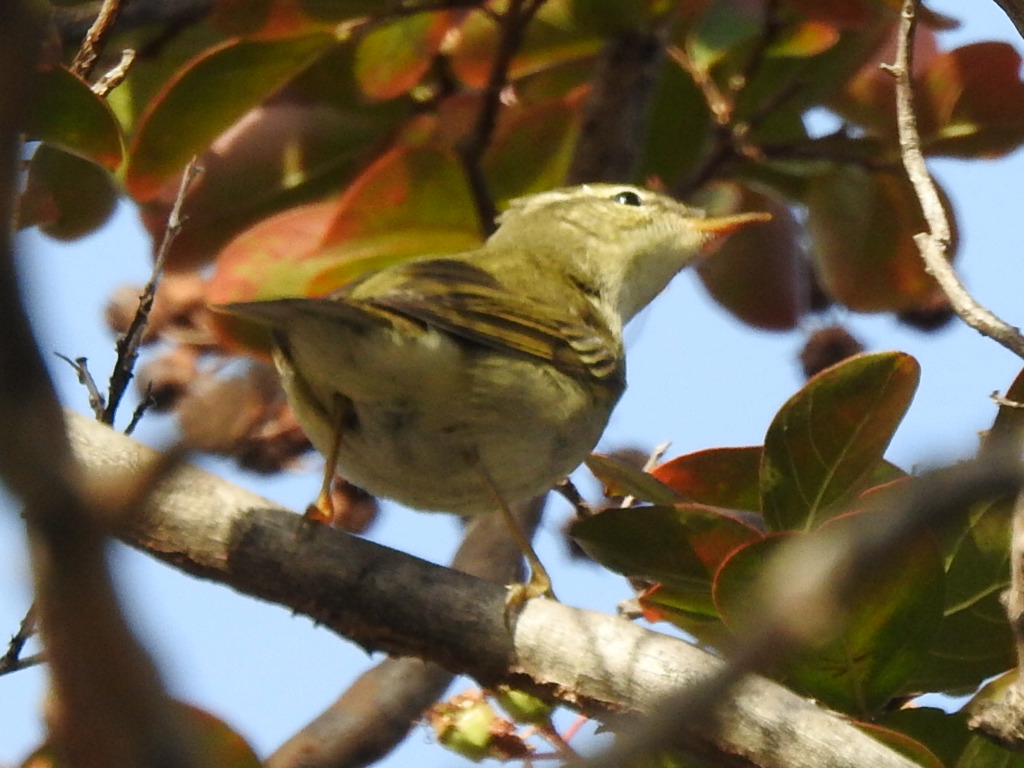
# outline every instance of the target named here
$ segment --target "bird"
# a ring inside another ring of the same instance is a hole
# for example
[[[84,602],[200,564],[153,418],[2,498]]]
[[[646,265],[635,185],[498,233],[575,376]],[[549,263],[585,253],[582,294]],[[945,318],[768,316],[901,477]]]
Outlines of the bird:
[[[664,194],[626,184],[595,183],[550,190],[512,200],[498,219],[496,229],[480,246],[459,252],[412,258],[360,276],[327,296],[287,297],[221,305],[218,309],[270,329],[273,358],[289,402],[312,444],[327,458],[328,481],[335,471],[362,489],[416,509],[466,515],[501,510],[511,522],[510,504],[543,494],[575,470],[596,445],[626,384],[623,327],[684,269],[730,232],[770,217],[762,212],[711,217]],[[550,581],[525,536],[512,521],[511,527],[532,568],[525,596],[552,595]],[[314,510],[323,506],[324,490]]]

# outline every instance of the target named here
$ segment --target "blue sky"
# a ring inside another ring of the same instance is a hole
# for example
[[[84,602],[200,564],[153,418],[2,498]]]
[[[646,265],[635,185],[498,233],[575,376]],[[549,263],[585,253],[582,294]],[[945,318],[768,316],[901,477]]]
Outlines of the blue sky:
[[[362,651],[302,617],[190,577],[118,545],[111,558],[129,616],[154,653],[174,694],[228,720],[264,755],[327,706],[371,661]],[[759,444],[775,411],[802,383],[797,357],[808,329],[779,335],[754,331],[732,319],[709,300],[694,275],[682,275],[628,330],[630,384],[601,444],[604,448],[672,443],[668,456],[714,446]],[[890,318],[837,313],[832,319],[842,321],[872,350],[899,349],[915,355],[922,365],[922,385],[887,457],[907,469],[968,454],[996,414],[989,393],[1005,390],[1022,366],[1013,355],[959,323],[930,336],[903,328]],[[113,363],[113,345],[102,325],[102,309],[113,286],[128,282],[143,283],[149,272],[149,244],[132,211],[124,207],[101,233],[70,245],[58,245],[30,231],[21,237],[21,262],[27,298],[44,352],[88,357],[92,371],[102,379]],[[963,241],[958,266],[967,285],[983,303],[1014,324],[1024,324],[1020,289],[1024,282],[1024,218],[1020,215],[1024,152],[998,161],[967,163],[942,160],[931,165],[954,200]],[[559,597],[568,604],[608,611],[630,594],[623,580],[592,567],[565,564],[558,532],[569,511],[560,500],[551,501],[538,542],[539,555],[552,568]],[[0,678],[0,766],[20,760],[39,739],[44,671],[35,669]],[[390,508],[370,534],[375,540],[432,560],[445,563],[459,540],[455,518]],[[29,603],[23,537],[16,506],[0,495],[0,638],[12,633]],[[970,8],[961,29],[942,35],[944,48],[987,39],[1007,40],[1024,50],[1010,23],[993,2],[962,3],[946,0],[928,5],[955,16]],[[291,508],[301,509],[317,491],[316,463],[310,460],[309,471],[267,480],[234,472],[223,462],[207,461],[209,467]],[[453,766],[458,759],[431,744],[429,732],[420,728],[383,765]],[[86,396],[68,367],[51,357],[53,377],[66,403],[85,412]],[[159,445],[170,434],[168,420],[156,418],[142,428],[141,439]]]

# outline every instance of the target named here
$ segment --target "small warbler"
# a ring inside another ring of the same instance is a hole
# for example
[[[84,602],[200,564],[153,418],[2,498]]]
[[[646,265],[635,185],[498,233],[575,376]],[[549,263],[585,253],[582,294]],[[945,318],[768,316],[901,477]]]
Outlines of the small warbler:
[[[662,194],[627,185],[589,183],[512,200],[494,233],[479,247],[458,253],[415,258],[363,276],[322,298],[287,298],[225,305],[222,309],[270,328],[275,342],[274,359],[295,414],[314,445],[345,478],[369,491],[415,508],[467,515],[494,510],[545,492],[575,469],[595,446],[626,383],[622,327],[712,242],[743,226],[769,218],[759,213],[711,218]],[[542,568],[520,532],[534,574],[529,593],[551,592]]]

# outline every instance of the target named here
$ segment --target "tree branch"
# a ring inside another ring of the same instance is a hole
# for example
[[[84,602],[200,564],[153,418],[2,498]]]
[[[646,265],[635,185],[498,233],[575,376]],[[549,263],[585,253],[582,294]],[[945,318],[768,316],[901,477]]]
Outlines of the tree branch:
[[[912,65],[913,61],[913,37],[916,20],[917,0],[903,0],[895,63],[886,67],[896,79],[896,102],[898,135],[903,164],[920,202],[929,230],[914,237],[928,273],[934,277],[956,313],[971,327],[996,341],[1024,359],[1024,338],[1019,329],[1005,322],[975,300],[960,281],[949,260],[950,226],[937,189],[927,169],[922,150],[913,103]]]
[[[409,732],[418,718],[441,696],[453,677],[452,673],[437,665],[414,658],[388,658],[361,676],[338,700],[267,759],[266,768],[354,768],[371,764],[393,749]],[[457,570],[503,585],[521,577],[522,554],[508,535],[504,519],[498,515],[479,515],[470,520],[465,538],[452,563]],[[539,519],[545,500],[542,496],[514,510],[523,531],[532,531]]]
[[[193,763],[173,705],[164,692],[153,664],[131,633],[121,613],[107,569],[105,541],[94,524],[98,508],[89,506],[79,492],[61,410],[31,332],[18,289],[11,229],[22,150],[20,138],[26,105],[32,97],[47,19],[44,5],[30,0],[6,2],[0,32],[0,266],[0,435],[0,477],[24,505],[35,591],[35,609],[48,662],[50,682],[49,725],[51,739],[62,761],[77,768],[189,768]]]
[[[1004,11],[1013,23],[1019,35],[1024,39],[1024,0],[995,0],[996,4]]]
[[[579,136],[568,175],[568,183],[575,184],[599,181],[632,182],[640,162],[650,116],[650,109],[665,56],[667,30],[664,25],[647,33],[637,32],[621,33],[605,42],[598,60],[584,112]]]
[[[545,599],[527,601],[510,636],[504,624],[504,589],[325,527],[310,527],[300,517],[195,467],[181,466],[161,483],[144,508],[125,516],[125,539],[188,572],[233,586],[237,590],[296,610],[364,646],[399,655],[415,655],[476,678],[486,688],[504,682],[603,718],[660,711],[668,694],[716,678],[724,662],[687,643],[633,625],[619,618],[571,608]],[[688,751],[713,756],[724,766],[839,767],[908,768],[913,764],[856,729],[845,720],[765,679],[751,675],[738,684],[719,705],[728,714],[717,731],[676,723],[676,731]],[[104,485],[153,461],[153,452],[100,424],[69,413],[71,440],[83,473]]]

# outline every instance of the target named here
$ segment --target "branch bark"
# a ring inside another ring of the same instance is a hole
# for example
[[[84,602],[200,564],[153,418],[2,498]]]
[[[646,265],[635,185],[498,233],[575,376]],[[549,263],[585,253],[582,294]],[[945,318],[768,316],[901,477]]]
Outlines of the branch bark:
[[[897,124],[901,158],[908,177],[920,202],[929,230],[914,237],[927,271],[933,276],[949,300],[954,310],[969,326],[999,343],[1024,359],[1024,339],[1019,328],[1010,325],[975,300],[959,279],[949,260],[950,226],[936,187],[927,169],[922,150],[913,101],[912,67],[913,61],[913,40],[918,0],[903,0],[898,33],[896,59],[893,65],[886,67],[895,77]]]
[[[298,516],[200,469],[182,465],[160,484],[144,508],[126,516],[123,538],[185,571],[227,584],[242,592],[277,603],[304,614],[364,646],[403,656],[415,655],[472,676],[486,687],[506,682],[603,719],[656,712],[670,692],[716,678],[724,663],[694,646],[611,617],[541,599],[527,602],[510,635],[504,624],[504,589],[324,527],[311,527]],[[683,724],[679,741],[691,752],[714,757],[721,765],[808,768],[872,765],[881,768],[908,768],[914,764],[857,730],[844,719],[763,678],[749,675],[721,701],[722,721],[715,731]],[[71,441],[83,473],[103,486],[154,461],[153,451],[85,417],[68,414]]]

